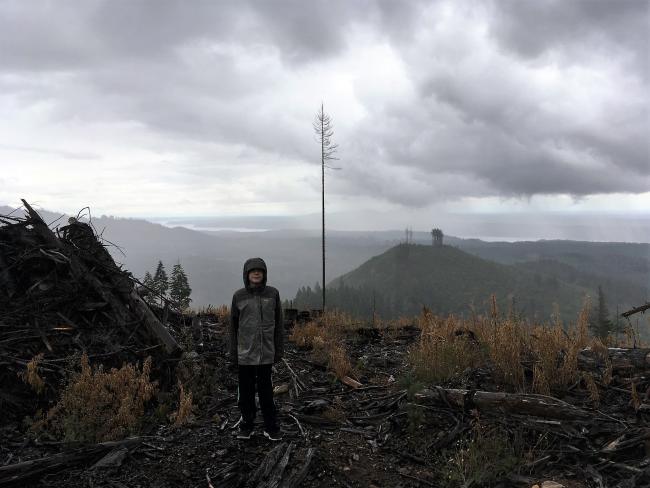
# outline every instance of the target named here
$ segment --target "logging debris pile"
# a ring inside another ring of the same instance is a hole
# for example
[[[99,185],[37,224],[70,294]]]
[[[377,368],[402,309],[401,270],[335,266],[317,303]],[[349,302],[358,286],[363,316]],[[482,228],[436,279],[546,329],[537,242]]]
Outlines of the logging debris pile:
[[[632,403],[631,377],[640,391],[648,386],[649,349],[609,349],[607,363],[613,364],[613,375],[608,384],[597,382],[601,402],[596,408],[587,389],[579,383],[568,389],[561,398],[501,391],[487,368],[470,369],[441,384],[419,384],[406,376],[408,349],[418,342],[420,331],[412,326],[389,332],[368,328],[350,331],[342,340],[355,364],[356,376],[363,385],[354,389],[337,380],[325,364],[315,361],[309,349],[288,342],[285,360],[274,366],[275,398],[285,436],[283,444],[272,444],[260,434],[261,418],[251,441],[236,440],[238,415],[236,375],[226,370],[227,326],[203,317],[198,325],[202,344],[182,361],[210,364],[214,369],[213,387],[194,408],[195,421],[180,428],[164,424],[150,425],[138,438],[71,449],[45,442],[26,441],[17,430],[4,432],[7,441],[0,462],[0,481],[19,480],[23,486],[34,486],[155,487],[197,486],[229,488],[240,487],[429,487],[490,486],[530,488],[533,484],[571,488],[650,486],[650,461],[647,444],[650,438],[644,395],[639,393],[638,404]],[[581,366],[592,372],[606,365],[587,349]],[[552,479],[561,485],[541,484]]]
[[[2,422],[18,419],[34,411],[34,390],[18,377],[35,360],[42,378],[37,378],[38,399],[43,402],[56,397],[65,365],[72,359],[76,364],[83,350],[94,360],[99,360],[107,366],[119,366],[124,362],[135,362],[151,355],[155,360],[179,352],[179,345],[136,291],[131,274],[118,267],[90,225],[71,218],[68,225],[52,230],[24,199],[25,216],[0,216],[0,383],[4,386],[0,392],[0,406],[3,412]]]

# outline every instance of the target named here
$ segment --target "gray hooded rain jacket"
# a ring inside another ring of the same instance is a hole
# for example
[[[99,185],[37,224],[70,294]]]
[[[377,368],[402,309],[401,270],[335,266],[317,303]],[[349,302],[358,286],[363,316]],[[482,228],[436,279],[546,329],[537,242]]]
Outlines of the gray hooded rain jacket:
[[[230,358],[232,363],[238,365],[253,365],[272,364],[282,359],[284,344],[284,332],[281,301],[278,290],[271,286],[266,286],[267,276],[267,266],[262,258],[251,258],[245,262],[243,270],[243,278],[245,287],[234,293],[231,307],[230,328]],[[248,279],[248,273],[254,269],[263,269],[263,281],[258,287],[252,287]]]

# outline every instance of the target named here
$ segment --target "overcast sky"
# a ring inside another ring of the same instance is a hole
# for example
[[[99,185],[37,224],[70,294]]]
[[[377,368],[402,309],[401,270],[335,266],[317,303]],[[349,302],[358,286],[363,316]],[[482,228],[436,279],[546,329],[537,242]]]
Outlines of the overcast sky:
[[[384,228],[383,219],[425,229],[438,213],[545,212],[642,214],[650,210],[649,81],[649,1],[641,0],[347,1],[72,1],[0,0],[0,204],[17,205],[21,197],[48,209],[73,212],[89,204],[95,212],[123,216],[206,216],[311,214],[320,210],[320,152],[312,131],[312,119],[322,100],[333,121],[341,171],[327,171],[327,203],[333,213],[370,216],[359,227]]]

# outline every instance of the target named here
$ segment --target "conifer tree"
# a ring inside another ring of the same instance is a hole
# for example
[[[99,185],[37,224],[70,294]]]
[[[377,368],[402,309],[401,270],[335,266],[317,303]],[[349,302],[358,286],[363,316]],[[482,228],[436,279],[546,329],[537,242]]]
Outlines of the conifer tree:
[[[592,319],[591,327],[595,335],[604,340],[614,328],[612,321],[609,318],[609,313],[604,293],[600,284],[598,287],[598,301],[593,320]]]
[[[163,304],[163,297],[167,292],[169,288],[169,283],[167,275],[162,261],[159,261],[153,279],[153,288],[157,294],[161,296],[160,301],[161,307]]]
[[[155,302],[155,298],[152,294],[152,290],[155,290],[155,286],[153,278],[150,272],[148,271],[144,274],[143,285],[149,289],[144,297],[145,302],[150,305]]]
[[[179,304],[182,309],[188,308],[191,301],[190,294],[191,296],[191,289],[189,285],[188,278],[180,263],[173,266],[170,283],[170,298],[174,301]]]

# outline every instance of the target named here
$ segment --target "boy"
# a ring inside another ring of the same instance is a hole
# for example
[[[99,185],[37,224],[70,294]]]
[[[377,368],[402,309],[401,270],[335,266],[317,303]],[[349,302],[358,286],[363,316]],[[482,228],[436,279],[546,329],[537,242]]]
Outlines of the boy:
[[[266,263],[260,258],[251,258],[244,263],[243,278],[245,287],[234,293],[231,308],[230,333],[230,356],[232,365],[238,367],[238,403],[241,412],[238,439],[250,439],[254,429],[254,420],[256,415],[255,392],[257,390],[264,421],[264,436],[273,441],[278,441],[282,439],[273,398],[273,388],[271,378],[272,364],[276,363],[282,358],[284,346],[282,308],[279,293],[276,288],[266,285],[267,277]]]

